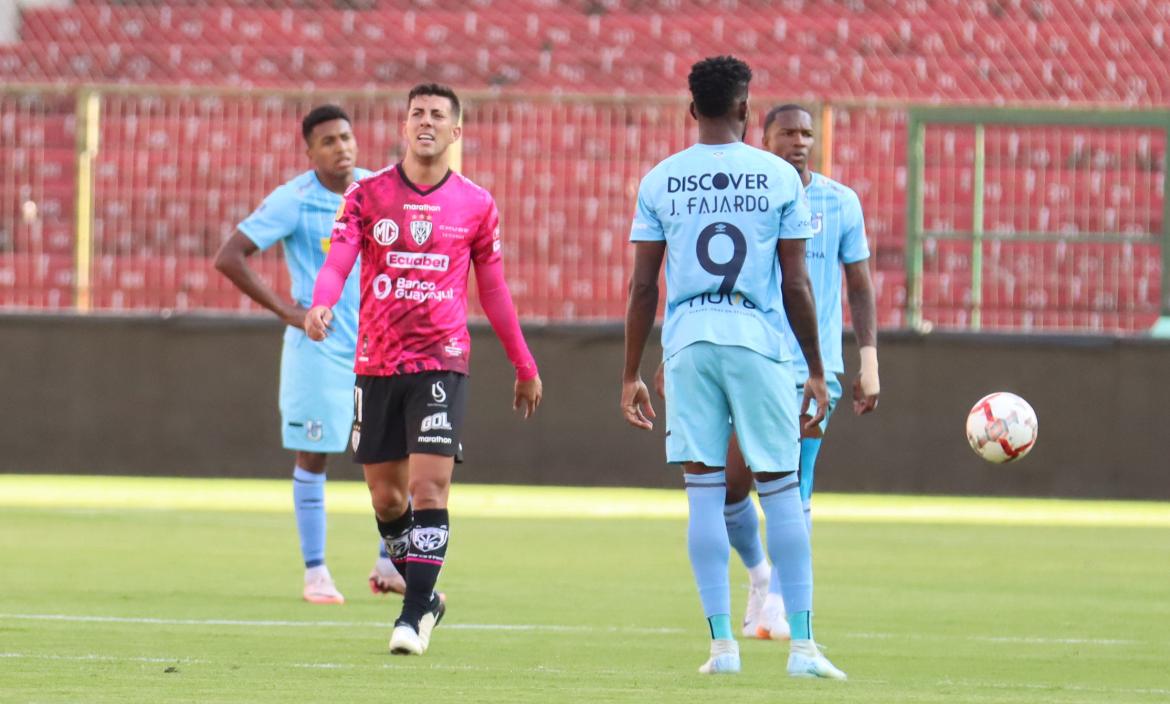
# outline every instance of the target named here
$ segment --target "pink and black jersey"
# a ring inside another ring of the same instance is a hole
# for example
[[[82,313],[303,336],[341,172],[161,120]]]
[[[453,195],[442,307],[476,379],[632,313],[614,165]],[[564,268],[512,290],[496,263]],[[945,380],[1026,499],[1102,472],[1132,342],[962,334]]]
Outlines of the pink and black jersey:
[[[438,184],[425,189],[410,182],[398,164],[352,184],[333,227],[332,242],[359,247],[361,256],[359,325],[355,367],[356,374],[383,376],[441,370],[469,373],[470,336],[467,327],[467,288],[470,265],[498,264],[500,257],[498,210],[490,193],[461,175],[450,171]]]

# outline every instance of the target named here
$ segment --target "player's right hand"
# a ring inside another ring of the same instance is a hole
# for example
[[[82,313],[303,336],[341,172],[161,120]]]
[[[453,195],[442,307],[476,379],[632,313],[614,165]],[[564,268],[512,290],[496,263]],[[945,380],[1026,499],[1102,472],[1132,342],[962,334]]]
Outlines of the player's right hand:
[[[653,430],[653,420],[656,416],[651,403],[649,391],[640,377],[630,381],[623,381],[620,406],[624,418],[630,425],[647,430]]]
[[[310,338],[315,341],[321,341],[325,339],[331,331],[330,323],[333,318],[332,310],[327,306],[319,305],[311,308],[305,316],[304,325],[305,331]]]
[[[829,405],[829,398],[826,383],[823,376],[811,376],[805,381],[802,403],[800,412],[802,420],[806,417],[810,419],[802,426],[802,431],[810,431],[814,428],[818,427],[824,418]],[[814,399],[816,406],[815,413],[810,416],[808,413],[811,403]]]
[[[664,360],[658,366],[654,376],[654,390],[661,400],[665,400]]]
[[[543,390],[539,375],[531,379],[523,381],[519,380],[515,381],[513,410],[523,410],[523,417],[526,419],[532,416],[541,403]]]

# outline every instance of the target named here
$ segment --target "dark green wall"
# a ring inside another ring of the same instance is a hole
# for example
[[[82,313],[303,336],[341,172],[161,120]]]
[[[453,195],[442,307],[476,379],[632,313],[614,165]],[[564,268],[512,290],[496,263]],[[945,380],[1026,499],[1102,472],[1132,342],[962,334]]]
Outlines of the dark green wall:
[[[950,335],[884,335],[881,342],[882,402],[876,414],[856,419],[844,404],[833,420],[818,468],[819,490],[1003,495],[1170,498],[1169,433],[1163,398],[1170,385],[1170,345],[1146,340]],[[0,472],[285,477],[291,469],[291,455],[281,449],[276,401],[280,329],[268,321],[188,317],[157,319],[8,316],[0,318]],[[545,404],[533,422],[523,422],[510,411],[512,371],[488,328],[474,329],[472,391],[465,445],[468,461],[457,473],[464,481],[541,484],[675,486],[676,472],[664,464],[661,422],[652,434],[626,427],[617,410],[622,350],[620,327],[531,329],[527,333],[545,383]],[[966,446],[963,427],[967,411],[980,396],[994,390],[1011,390],[1029,399],[1040,417],[1040,438],[1034,451],[1018,464],[997,467],[980,461]],[[331,460],[332,475],[357,479],[361,474],[344,456]],[[847,363],[852,366],[856,354],[847,348]]]

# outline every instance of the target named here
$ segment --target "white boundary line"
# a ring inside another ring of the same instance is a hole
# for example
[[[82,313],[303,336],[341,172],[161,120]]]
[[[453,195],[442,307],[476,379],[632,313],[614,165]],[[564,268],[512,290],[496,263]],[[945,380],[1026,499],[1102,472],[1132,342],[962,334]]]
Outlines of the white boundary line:
[[[144,617],[56,614],[26,614],[0,613],[0,620],[49,621],[76,623],[104,623],[172,626],[216,626],[294,628],[356,628],[387,629],[393,627],[391,622],[322,620],[316,621],[217,619],[187,619]],[[897,634],[874,632],[846,632],[839,635],[843,638],[870,640],[960,640],[1002,644],[1128,646],[1141,645],[1144,641],[1125,639],[1065,638],[1030,636],[951,635],[941,634]],[[515,632],[590,633],[618,633],[640,635],[673,635],[689,633],[688,629],[665,627],[638,627],[538,624],[491,624],[455,623],[443,625],[445,630]]]
[[[0,620],[57,621],[75,623],[102,623],[195,626],[287,627],[334,628],[370,628],[387,629],[393,626],[392,622],[346,621],[240,620],[236,619],[187,619],[57,614],[22,614],[0,613]],[[456,623],[444,625],[443,630],[534,632],[596,633],[616,633],[654,635],[678,634],[688,632],[680,628],[663,628],[604,626],[541,624],[472,624]]]

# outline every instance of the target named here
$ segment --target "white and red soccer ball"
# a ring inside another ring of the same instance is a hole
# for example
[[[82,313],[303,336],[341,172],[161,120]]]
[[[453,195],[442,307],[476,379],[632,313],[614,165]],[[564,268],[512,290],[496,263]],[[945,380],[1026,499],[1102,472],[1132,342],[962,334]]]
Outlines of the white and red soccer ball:
[[[984,459],[993,463],[1004,463],[1016,460],[1026,455],[1033,447],[1038,435],[1038,420],[1035,412],[1025,400],[1014,394],[1006,392],[997,392],[988,395],[979,400],[970,411],[966,424],[966,432],[969,443],[973,450]]]

